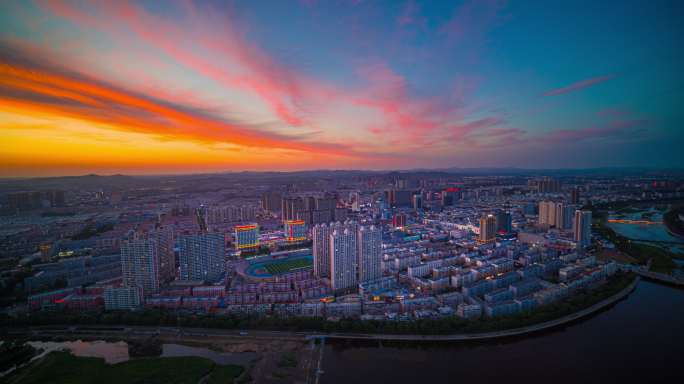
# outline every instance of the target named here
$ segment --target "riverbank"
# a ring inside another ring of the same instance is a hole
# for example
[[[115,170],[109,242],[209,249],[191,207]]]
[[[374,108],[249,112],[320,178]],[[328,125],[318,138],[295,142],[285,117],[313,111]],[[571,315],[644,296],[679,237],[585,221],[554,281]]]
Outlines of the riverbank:
[[[667,230],[671,235],[684,240],[684,222],[679,218],[684,215],[684,207],[678,207],[680,208],[673,209],[667,212],[663,217],[663,221],[665,226]]]
[[[512,329],[493,332],[465,334],[437,335],[405,335],[399,334],[395,335],[379,334],[334,334],[320,335],[328,338],[344,339],[367,340],[406,341],[449,341],[482,340],[517,336],[534,333],[567,324],[590,315],[618,302],[628,296],[636,287],[640,280],[638,275],[629,285],[616,294],[602,301],[582,310],[555,320],[548,321],[543,323]]]
[[[639,265],[649,265],[650,271],[660,273],[670,274],[678,267],[672,259],[681,258],[682,256],[654,244],[647,244],[630,239],[618,233],[612,228],[606,225],[603,221],[599,220],[595,227],[596,232],[607,239],[616,246],[618,250],[635,259]]]
[[[499,338],[522,335],[537,332],[569,323],[592,314],[619,301],[629,295],[639,282],[640,277],[632,275],[628,284],[622,287],[622,280],[614,283],[621,284],[619,291],[587,307],[559,317],[523,326],[484,332],[468,332],[441,334],[425,334],[407,333],[403,334],[350,332],[290,331],[251,331],[246,335],[239,331],[204,328],[185,328],[145,326],[113,327],[104,328],[90,325],[74,327],[64,326],[17,328],[11,329],[13,338],[28,335],[47,337],[86,338],[101,338],[127,340],[148,337],[152,334],[161,339],[174,340],[188,339],[198,343],[215,343],[219,341],[234,340],[243,343],[253,340],[257,340],[273,342],[277,340],[292,341],[316,338],[383,340],[443,341],[475,340]],[[488,327],[493,327],[503,323],[489,320],[481,323],[470,321],[473,327],[484,324]],[[510,318],[499,321],[516,321],[520,319]],[[551,315],[555,312],[547,312]],[[563,309],[568,307],[558,307]]]
[[[524,336],[468,342],[397,342],[354,340],[328,340],[322,365],[321,384],[372,383],[444,383],[455,382],[492,383],[505,382],[571,384],[602,381],[623,383],[640,382],[684,382],[684,371],[679,368],[684,350],[684,335],[681,331],[681,320],[684,316],[684,290],[642,279],[633,291],[621,301],[571,324]]]

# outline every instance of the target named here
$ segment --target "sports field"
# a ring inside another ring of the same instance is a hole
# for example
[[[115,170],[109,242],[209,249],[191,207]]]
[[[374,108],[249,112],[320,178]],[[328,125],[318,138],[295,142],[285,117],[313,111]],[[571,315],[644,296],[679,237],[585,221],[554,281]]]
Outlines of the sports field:
[[[305,268],[311,268],[313,264],[312,256],[309,255],[305,256],[300,255],[284,259],[263,261],[264,262],[257,262],[249,266],[245,271],[246,274],[253,277],[269,277],[278,275]]]
[[[293,259],[287,260],[280,262],[275,262],[270,264],[266,264],[265,267],[268,272],[273,275],[281,274],[289,272],[301,268],[312,267],[312,261],[306,258],[299,258],[297,259]]]

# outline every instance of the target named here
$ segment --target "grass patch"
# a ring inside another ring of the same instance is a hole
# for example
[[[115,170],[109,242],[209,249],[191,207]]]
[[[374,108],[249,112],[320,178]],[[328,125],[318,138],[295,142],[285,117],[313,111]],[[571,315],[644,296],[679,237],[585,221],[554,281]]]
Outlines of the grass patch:
[[[268,273],[274,275],[281,274],[289,272],[293,270],[304,268],[312,266],[312,261],[308,259],[304,258],[289,260],[279,262],[269,263],[264,266]]]
[[[284,373],[276,371],[272,373],[272,376],[277,379],[281,379],[281,380],[286,378],[289,376],[285,373]]]
[[[207,380],[205,384],[222,384],[233,383],[236,378],[241,375],[243,371],[242,367],[233,365],[223,366],[219,365],[215,365],[213,370]]]
[[[94,383],[99,384],[143,383],[148,384],[173,384],[196,383],[203,377],[209,374],[209,383],[230,382],[242,372],[242,367],[234,366],[218,366],[208,359],[197,357],[178,357],[139,359],[111,365],[105,363],[103,359],[88,357],[76,357],[66,352],[53,352],[40,361],[25,368],[9,378],[8,383],[15,384],[63,383],[76,384]],[[215,374],[217,379],[212,379]]]
[[[610,261],[612,260],[621,263],[630,264],[634,264],[638,263],[638,260],[622,252],[618,251],[604,250],[597,254],[596,255],[596,259],[600,261]]]
[[[293,352],[289,352],[282,355],[280,360],[278,361],[277,365],[282,368],[285,367],[296,367],[298,362],[297,358],[296,357]]]
[[[650,271],[655,272],[667,274],[671,274],[673,270],[677,268],[676,264],[670,257],[662,255],[657,255],[653,257],[652,262],[650,267]]]

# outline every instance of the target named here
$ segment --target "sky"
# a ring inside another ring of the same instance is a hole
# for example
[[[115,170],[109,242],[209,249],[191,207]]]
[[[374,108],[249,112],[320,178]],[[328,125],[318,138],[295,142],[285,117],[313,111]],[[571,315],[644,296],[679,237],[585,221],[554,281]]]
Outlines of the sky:
[[[316,169],[398,169],[472,167],[569,168],[631,166],[684,167],[684,53],[684,2],[678,1],[428,1],[312,0],[290,1],[69,1],[5,0],[0,6],[0,177],[50,176],[95,173],[153,174],[240,171],[282,171]]]

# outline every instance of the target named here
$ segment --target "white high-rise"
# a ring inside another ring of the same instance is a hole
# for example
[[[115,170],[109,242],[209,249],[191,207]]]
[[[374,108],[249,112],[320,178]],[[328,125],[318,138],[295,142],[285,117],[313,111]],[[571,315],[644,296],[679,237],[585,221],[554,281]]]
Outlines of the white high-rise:
[[[550,201],[541,201],[539,204],[539,219],[538,221],[540,225],[545,225],[552,226],[558,229],[564,229],[566,221],[564,218],[567,212],[563,203]]]
[[[583,248],[591,244],[591,230],[592,212],[587,210],[576,210],[575,215],[573,232],[574,240],[578,245],[578,247]]]
[[[316,224],[312,229],[312,247],[314,263],[314,275],[319,278],[330,277],[330,235],[333,224],[329,226],[326,224]]]
[[[180,238],[180,280],[194,280],[210,282],[215,282],[226,272],[225,255],[225,236],[221,233],[200,233],[202,234],[185,235]]]
[[[356,287],[358,283],[357,272],[358,265],[357,248],[357,234],[355,228],[352,227],[346,226],[335,228],[330,235],[330,256],[331,288],[335,291],[343,290]]]
[[[159,263],[159,276],[162,284],[167,283],[175,279],[176,275],[176,269],[174,247],[175,242],[173,229],[169,227],[163,227],[155,229],[153,236],[157,243]]]
[[[155,239],[144,238],[130,240],[124,241],[121,245],[122,278],[124,287],[139,287],[142,291],[143,295],[147,295],[158,292],[159,288],[159,260],[157,243]]]
[[[362,226],[358,230],[357,244],[358,246],[358,279],[359,283],[363,283],[376,280],[382,277],[382,230],[373,226],[368,227]]]

